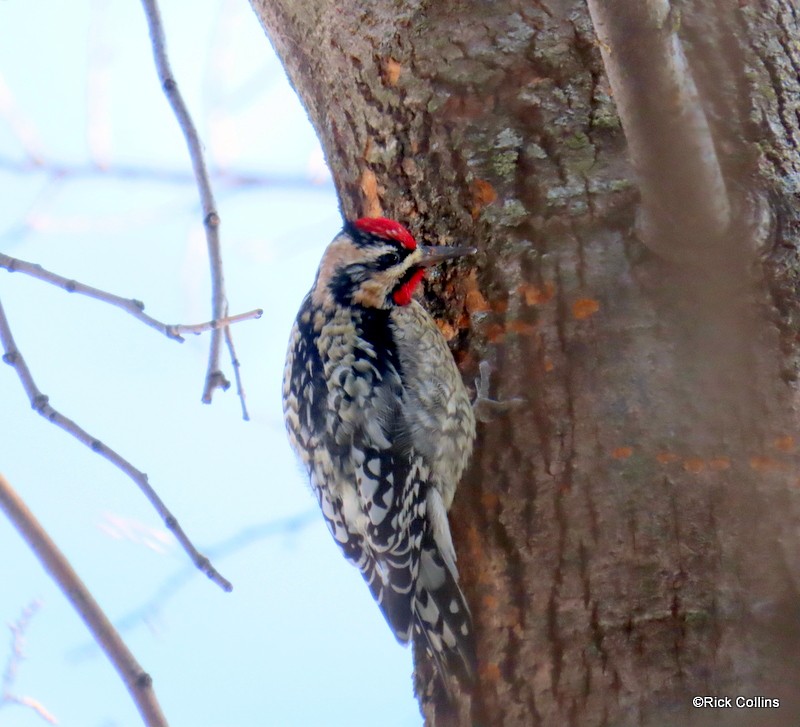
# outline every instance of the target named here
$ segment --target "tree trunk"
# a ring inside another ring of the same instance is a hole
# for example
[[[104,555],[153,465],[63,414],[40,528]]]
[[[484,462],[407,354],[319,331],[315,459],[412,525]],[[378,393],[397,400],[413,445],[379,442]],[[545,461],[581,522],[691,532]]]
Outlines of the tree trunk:
[[[703,186],[684,167],[683,131],[696,132],[689,122],[658,136],[674,97],[654,86],[655,111],[637,115],[648,102],[647,71],[660,71],[652,38],[612,33],[621,1],[583,0],[463,1],[251,0],[322,140],[346,217],[382,213],[401,220],[423,241],[478,245],[477,264],[435,279],[425,293],[469,381],[483,359],[493,366],[493,394],[500,399],[522,396],[528,403],[481,428],[470,470],[459,488],[451,514],[461,577],[476,625],[479,675],[473,694],[460,696],[455,716],[430,689],[430,665],[417,655],[417,689],[430,725],[797,725],[800,712],[800,623],[798,619],[800,492],[796,463],[795,415],[800,317],[797,305],[800,154],[800,32],[794,0],[684,0],[680,14],[661,0],[640,0],[640,8],[666,7],[653,30],[665,49],[683,50],[701,119],[719,168]],[[777,698],[780,707],[696,709],[694,696]],[[723,200],[720,228],[683,212],[706,192]]]

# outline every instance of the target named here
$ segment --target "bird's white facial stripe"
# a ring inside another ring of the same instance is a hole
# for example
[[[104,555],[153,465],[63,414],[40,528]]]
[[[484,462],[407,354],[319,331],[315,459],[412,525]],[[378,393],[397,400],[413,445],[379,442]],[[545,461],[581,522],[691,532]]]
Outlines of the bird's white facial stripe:
[[[408,252],[407,250],[399,251],[397,245],[389,243],[364,248],[354,244],[350,238],[341,234],[326,249],[321,262],[312,295],[313,304],[322,307],[329,307],[335,305],[331,285],[337,273],[350,267],[355,275],[359,275],[358,266],[363,266],[363,279],[352,292],[352,301],[366,307],[380,308],[385,306],[387,300],[400,281],[412,267],[417,266],[423,255],[419,249]],[[398,254],[404,255],[398,263],[386,269],[380,270],[378,261],[385,255]]]
[[[353,297],[354,301],[367,307],[382,307],[388,297],[397,286],[405,273],[411,265],[404,263],[393,268],[375,273],[361,284]]]
[[[358,262],[364,259],[363,252],[358,249],[346,235],[340,235],[332,241],[325,251],[319,266],[318,273],[312,293],[312,301],[318,306],[329,305],[333,303],[329,285],[336,271],[344,267]]]
[[[381,307],[410,269],[416,267],[421,259],[422,252],[418,249],[413,251],[392,267],[372,274],[370,278],[363,282],[354,296],[354,301],[369,307]],[[396,252],[396,247],[389,245],[376,251],[375,259],[385,254]]]

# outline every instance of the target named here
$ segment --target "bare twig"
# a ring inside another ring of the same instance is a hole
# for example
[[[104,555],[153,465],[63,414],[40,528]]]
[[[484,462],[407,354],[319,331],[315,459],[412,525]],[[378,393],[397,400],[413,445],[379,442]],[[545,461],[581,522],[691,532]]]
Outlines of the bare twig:
[[[642,195],[643,218],[641,227],[645,243],[665,257],[684,262],[703,262],[730,253],[725,234],[730,225],[731,211],[727,192],[708,121],[677,32],[678,21],[667,0],[588,0],[588,5]]]
[[[41,719],[51,724],[59,724],[54,716],[40,701],[29,696],[15,694],[14,685],[20,664],[25,657],[24,650],[25,633],[31,621],[38,611],[41,605],[41,601],[35,600],[24,608],[19,618],[9,625],[11,640],[8,659],[2,677],[2,687],[0,693],[0,708],[10,704],[26,707],[37,713]]]
[[[49,421],[62,429],[95,452],[109,461],[129,477],[141,490],[159,514],[168,529],[172,531],[179,543],[199,569],[226,591],[233,590],[230,582],[217,572],[208,559],[196,549],[175,518],[149,483],[147,475],[136,468],[115,451],[97,439],[73,421],[60,413],[49,404],[48,397],[39,390],[26,363],[15,342],[3,308],[0,302],[0,342],[5,352],[2,360],[14,368],[30,401],[32,408]]]
[[[136,299],[127,299],[62,276],[42,268],[42,266],[0,253],[0,268],[4,268],[10,272],[20,272],[56,286],[70,293],[77,293],[104,302],[121,309],[171,339],[183,342],[183,334],[200,334],[207,331],[222,328],[242,321],[259,318],[263,313],[263,309],[256,309],[222,319],[198,324],[165,324],[144,313],[144,303]]]
[[[223,328],[225,329],[226,336],[229,336],[229,326],[243,321],[261,318],[263,314],[263,309],[254,309],[247,312],[226,317],[220,320],[215,320],[197,324],[175,324],[168,327],[176,334],[189,333],[197,335],[207,331],[211,331]],[[235,360],[235,351],[231,351],[232,364],[238,369],[239,362]]]
[[[43,159],[42,144],[38,132],[32,122],[24,116],[18,107],[11,91],[1,73],[0,75],[0,116],[4,117],[11,130],[16,136],[29,161],[34,165],[39,165]]]
[[[162,712],[152,687],[152,678],[143,670],[90,593],[56,545],[4,477],[0,473],[0,506],[84,621],[95,639],[100,645],[124,682],[147,727],[167,727],[167,722]]]
[[[232,337],[230,332],[230,328],[226,326],[224,330],[226,343],[232,363],[237,391],[241,404],[243,420],[249,421],[249,414],[246,403],[246,396],[243,387],[240,372],[241,365],[237,357]]]
[[[166,43],[157,0],[142,0],[148,25],[156,68],[164,92],[171,106],[186,140],[203,209],[203,221],[208,249],[211,274],[212,302],[212,316],[215,321],[226,317],[228,313],[224,284],[219,235],[220,220],[210,183],[202,148],[196,129],[173,76],[166,51]],[[211,402],[215,388],[227,389],[230,385],[220,369],[220,355],[222,339],[222,329],[213,329],[211,337],[208,366],[202,400],[205,404]]]
[[[219,561],[244,550],[260,541],[280,535],[295,535],[319,519],[319,511],[315,508],[280,520],[253,525],[245,528],[220,543],[209,546],[208,551],[210,556]],[[144,622],[153,621],[172,598],[191,582],[195,570],[186,567],[181,567],[163,581],[146,601],[116,621],[116,626],[121,633],[127,633]],[[73,656],[85,656],[92,647],[86,644],[72,652]]]
[[[113,95],[110,91],[112,76],[110,71],[113,45],[109,31],[109,14],[110,4],[106,2],[93,2],[89,28],[88,49],[88,67],[86,92],[87,112],[86,140],[90,159],[100,168],[108,166],[113,155],[112,141],[111,102]]]
[[[35,162],[28,159],[21,160],[0,156],[0,170],[19,175],[44,175],[54,180],[109,178],[125,181],[153,181],[170,184],[181,185],[194,182],[194,176],[188,172],[181,170],[115,162],[106,166],[101,166],[95,163],[74,163],[45,159]],[[210,173],[215,185],[230,188],[274,187],[327,192],[332,189],[332,183],[328,178],[321,180],[303,175],[275,175],[261,174],[243,169],[213,168]]]

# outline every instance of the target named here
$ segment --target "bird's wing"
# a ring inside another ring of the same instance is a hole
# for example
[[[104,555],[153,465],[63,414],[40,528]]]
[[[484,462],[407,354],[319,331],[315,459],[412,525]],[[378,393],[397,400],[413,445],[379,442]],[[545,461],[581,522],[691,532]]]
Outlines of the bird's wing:
[[[367,446],[363,449],[359,448],[359,458],[363,451],[363,460],[357,465],[355,473],[359,505],[365,517],[363,528],[365,549],[369,552],[374,563],[373,573],[364,575],[398,640],[404,643],[409,640],[413,621],[421,542],[425,526],[426,490],[427,473],[424,464],[399,447],[381,448]]]

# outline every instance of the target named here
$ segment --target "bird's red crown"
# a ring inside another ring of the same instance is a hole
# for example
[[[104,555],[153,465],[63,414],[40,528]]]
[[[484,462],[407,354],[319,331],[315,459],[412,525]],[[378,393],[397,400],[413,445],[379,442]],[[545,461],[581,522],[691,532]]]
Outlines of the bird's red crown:
[[[396,221],[381,217],[364,217],[356,220],[353,224],[361,231],[365,233],[395,240],[399,242],[405,247],[410,250],[414,250],[417,246],[416,240],[404,226]]]

